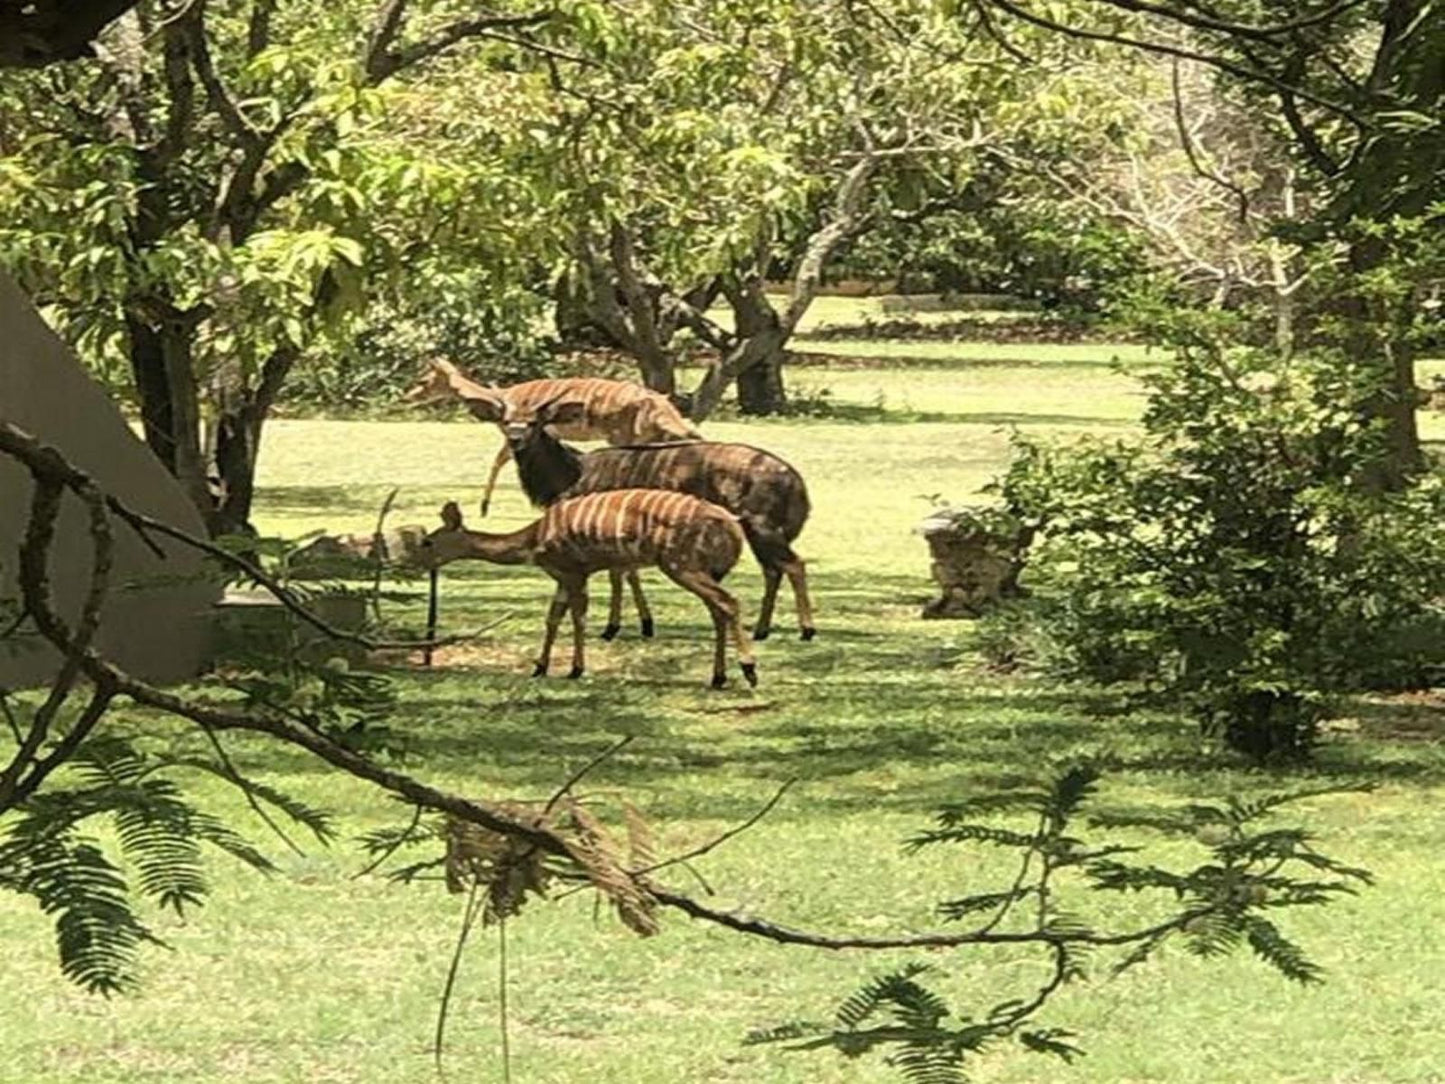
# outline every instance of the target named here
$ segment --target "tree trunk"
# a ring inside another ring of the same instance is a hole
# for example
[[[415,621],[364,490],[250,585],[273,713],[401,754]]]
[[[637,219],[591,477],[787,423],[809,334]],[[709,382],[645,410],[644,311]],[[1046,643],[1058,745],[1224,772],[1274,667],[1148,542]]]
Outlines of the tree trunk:
[[[782,397],[781,378],[781,363],[786,338],[776,325],[740,342],[710,366],[693,396],[691,416],[696,421],[703,421],[715,411],[729,385],[756,366],[777,359],[772,369],[779,383],[778,394]]]
[[[238,387],[222,390],[223,401],[217,424],[214,455],[220,491],[209,521],[213,534],[254,535],[255,531],[250,522],[255,491],[255,475],[263,427],[286,378],[299,355],[294,348],[286,347],[275,350],[264,363],[259,381],[254,390]]]
[[[180,484],[203,517],[210,521],[213,509],[200,442],[199,400],[191,361],[196,323],[185,315],[170,310],[158,321],[159,327],[142,314],[130,313],[126,318],[129,335],[129,351],[146,443]]]
[[[1349,329],[1345,345],[1350,360],[1376,371],[1377,390],[1359,406],[1363,416],[1379,420],[1385,430],[1385,457],[1366,472],[1363,482],[1368,487],[1385,491],[1401,489],[1425,467],[1416,418],[1420,397],[1415,377],[1414,353],[1409,342],[1409,313],[1398,311],[1399,305],[1355,293],[1343,300],[1343,313]],[[1373,237],[1354,243],[1350,253],[1351,271],[1362,279],[1389,262],[1388,245]]]
[[[643,378],[644,384],[651,390],[673,397],[676,393],[675,358],[668,350],[660,350],[654,354],[639,352],[636,356]]]
[[[175,474],[175,448],[173,436],[174,419],[171,406],[169,385],[166,379],[164,357],[159,333],[139,318],[128,314],[126,320],[129,344],[128,349],[133,379],[140,408],[144,439],[149,447],[170,473]]]
[[[785,353],[781,346],[739,373],[736,381],[739,409],[743,415],[764,416],[780,414],[786,410],[787,400],[782,374]]]

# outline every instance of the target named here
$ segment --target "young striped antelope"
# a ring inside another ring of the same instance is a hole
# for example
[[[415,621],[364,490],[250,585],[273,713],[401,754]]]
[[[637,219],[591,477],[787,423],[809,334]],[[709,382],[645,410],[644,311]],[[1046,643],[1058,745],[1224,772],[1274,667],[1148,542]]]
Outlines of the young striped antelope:
[[[735,517],[723,508],[684,494],[660,490],[626,489],[575,497],[550,506],[539,520],[515,532],[496,534],[466,529],[458,504],[449,501],[441,511],[443,526],[425,536],[417,560],[430,569],[460,559],[477,559],[499,564],[535,564],[555,580],[558,586],[549,607],[542,648],[532,676],[547,674],[552,648],[563,617],[570,611],[573,631],[572,679],[585,671],[584,645],[588,579],[593,572],[653,564],[673,581],[702,600],[712,618],[716,638],[711,686],[718,689],[726,683],[726,640],[732,638],[742,672],[749,685],[757,685],[756,664],[749,639],[740,624],[738,602],[719,583],[735,565],[746,541]]]
[[[810,515],[810,501],[802,476],[790,464],[770,453],[745,444],[705,441],[606,448],[582,454],[551,435],[565,425],[577,408],[572,402],[545,402],[530,411],[499,403],[505,417],[503,429],[516,460],[523,489],[535,505],[546,506],[581,494],[632,488],[662,489],[685,493],[724,508],[736,515],[748,544],[763,571],[765,588],[752,639],[761,640],[768,637],[781,580],[786,576],[793,590],[801,639],[810,641],[816,632],[807,586],[805,563],[791,547]],[[604,640],[616,634],[620,620],[620,586],[615,585]],[[633,584],[641,607],[640,586]]]
[[[665,396],[634,383],[596,378],[561,378],[530,381],[502,388],[488,387],[470,379],[448,360],[432,359],[424,379],[405,394],[406,401],[436,402],[453,396],[460,399],[476,419],[502,426],[508,408],[529,416],[542,403],[571,405],[567,420],[554,425],[553,430],[559,438],[573,440],[601,440],[613,445],[701,440],[701,435]],[[481,515],[486,516],[499,473],[513,455],[510,445],[505,442],[492,463],[481,502]]]

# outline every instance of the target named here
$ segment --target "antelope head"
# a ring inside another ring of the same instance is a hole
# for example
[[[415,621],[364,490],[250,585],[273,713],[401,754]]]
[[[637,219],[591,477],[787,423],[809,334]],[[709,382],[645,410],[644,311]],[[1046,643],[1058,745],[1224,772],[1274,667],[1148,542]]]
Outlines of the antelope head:
[[[468,379],[456,365],[443,359],[430,359],[426,375],[403,395],[403,402],[431,405],[454,397],[460,399],[472,415],[479,420],[494,423],[501,423],[506,416],[508,403],[496,390]]]
[[[521,451],[534,444],[546,426],[571,424],[585,419],[586,409],[582,402],[554,397],[543,402],[530,409],[507,402],[502,427],[504,434],[514,453]]]
[[[471,536],[464,526],[461,510],[456,501],[447,501],[440,511],[442,526],[426,534],[418,543],[412,562],[421,568],[432,569],[466,556],[471,552],[470,547]]]

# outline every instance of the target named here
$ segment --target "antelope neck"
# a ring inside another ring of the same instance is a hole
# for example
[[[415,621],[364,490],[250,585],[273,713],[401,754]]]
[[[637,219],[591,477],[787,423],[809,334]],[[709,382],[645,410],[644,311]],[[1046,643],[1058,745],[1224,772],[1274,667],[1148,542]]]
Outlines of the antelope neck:
[[[537,527],[535,523],[513,532],[495,533],[467,530],[462,532],[466,540],[468,555],[497,564],[525,564],[531,561],[536,541]]]
[[[574,449],[563,444],[544,429],[538,429],[535,435],[513,450],[523,487],[529,499],[535,504],[545,506],[556,502],[575,485],[582,473],[580,454]]]

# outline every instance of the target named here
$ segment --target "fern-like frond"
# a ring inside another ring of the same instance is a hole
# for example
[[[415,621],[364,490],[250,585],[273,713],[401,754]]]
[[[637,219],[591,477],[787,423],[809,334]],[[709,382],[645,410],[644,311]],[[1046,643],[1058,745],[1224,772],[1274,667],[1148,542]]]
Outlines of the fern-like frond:
[[[1079,1048],[1063,1040],[1074,1037],[1074,1033],[1065,1029],[1051,1028],[1019,1033],[1019,1039],[1026,1048],[1034,1052],[1050,1054],[1061,1058],[1067,1063],[1072,1063],[1074,1058],[1082,1056],[1084,1052]]]
[[[913,979],[917,976],[930,970],[927,964],[909,963],[898,970],[871,980],[848,997],[835,1012],[836,1026],[843,1029],[857,1029],[885,1005],[911,999],[917,994],[927,994]],[[934,998],[937,1003],[936,995],[927,995]]]
[[[1301,948],[1290,941],[1269,921],[1256,915],[1247,915],[1243,922],[1247,942],[1256,954],[1286,977],[1303,985],[1322,981],[1323,969],[1308,959]]]
[[[981,842],[1005,847],[1030,849],[1038,846],[1042,838],[1038,835],[978,824],[958,824],[922,832],[908,839],[905,844],[908,849],[914,850],[927,846],[942,843]]]
[[[965,1080],[959,1058],[946,1047],[931,1043],[906,1044],[902,1050],[887,1059],[888,1063],[898,1069],[905,1080],[912,1084],[964,1084]]]
[[[156,940],[130,909],[125,878],[92,841],[48,836],[16,839],[14,833],[0,848],[0,870],[6,871],[0,879],[35,899],[44,913],[54,916],[58,951],[64,975],[90,992],[109,995],[133,987],[135,952],[141,943]]]
[[[328,843],[335,838],[331,815],[326,811],[309,805],[269,785],[235,774],[225,765],[200,757],[182,757],[169,760],[165,763],[201,771],[221,779],[245,793],[251,798],[282,813],[293,822],[309,830],[319,842]]]
[[[628,858],[631,869],[642,869],[654,865],[657,860],[655,837],[651,825],[631,802],[623,801],[622,805],[628,840]]]
[[[990,911],[1028,897],[1036,891],[1032,886],[1021,886],[998,892],[983,893],[954,900],[940,902],[937,906],[938,913],[946,920],[956,921],[982,911]]]
[[[1310,798],[1347,793],[1366,793],[1374,789],[1377,784],[1371,783],[1330,784],[1267,795],[1251,799],[1232,798],[1229,803],[1229,816],[1232,821],[1241,824],[1255,819],[1282,806]]]
[[[1097,782],[1100,776],[1098,768],[1090,764],[1083,764],[1068,768],[1052,782],[1046,809],[1050,818],[1061,824],[1075,814],[1084,803],[1095,794]]]
[[[1194,917],[1183,927],[1188,950],[1193,954],[1205,957],[1213,957],[1225,955],[1233,951],[1240,943],[1243,933],[1239,914],[1228,911],[1214,911]]]

